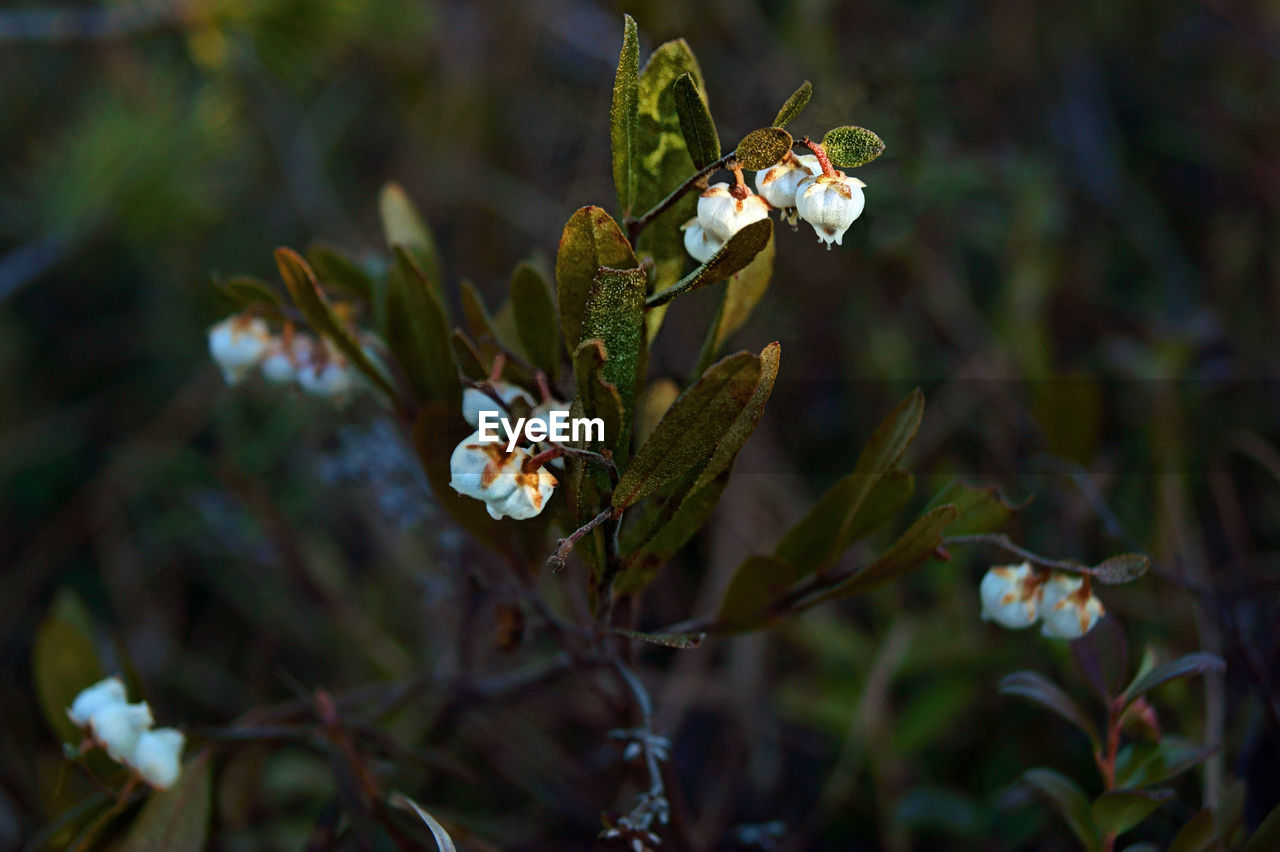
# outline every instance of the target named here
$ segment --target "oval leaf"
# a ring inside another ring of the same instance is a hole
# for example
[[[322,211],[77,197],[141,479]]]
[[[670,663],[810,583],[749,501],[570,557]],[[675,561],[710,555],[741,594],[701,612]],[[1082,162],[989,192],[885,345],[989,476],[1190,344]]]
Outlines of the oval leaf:
[[[562,335],[567,352],[571,358],[583,338],[582,325],[588,296],[598,270],[603,267],[615,269],[634,269],[638,264],[630,244],[614,220],[600,207],[588,206],[575,211],[564,227],[558,248],[555,273]]]
[[[397,245],[393,250],[395,261],[388,282],[389,321],[388,344],[415,384],[421,398],[440,401],[452,406],[460,405],[461,390],[450,340],[452,329],[445,307],[436,290],[431,287],[426,274],[406,248]]]
[[[771,219],[765,218],[745,226],[705,263],[698,267],[672,286],[656,292],[646,300],[646,307],[651,309],[665,304],[680,296],[725,279],[746,268],[768,245],[772,237],[773,225]]]
[[[681,633],[677,634],[661,633],[647,633],[633,630],[615,629],[614,633],[647,643],[675,649],[690,649],[698,647],[705,637],[706,633]]]
[[[403,188],[398,183],[390,182],[384,186],[379,198],[379,209],[386,245],[391,250],[400,245],[411,254],[419,267],[423,270],[429,285],[435,292],[437,298],[442,298],[443,269],[434,235],[429,226]]]
[[[1167,663],[1157,666],[1136,679],[1126,689],[1122,696],[1123,703],[1127,704],[1159,685],[1178,678],[1205,674],[1213,672],[1219,673],[1225,671],[1226,665],[1222,658],[1214,654],[1202,652],[1189,654]]]
[[[1144,554],[1136,553],[1126,553],[1110,557],[1090,570],[1090,575],[1100,583],[1111,585],[1127,583],[1137,579],[1148,571],[1150,564],[1150,558]]]
[[[1093,821],[1090,803],[1078,786],[1064,775],[1046,768],[1033,768],[1023,773],[1022,781],[1044,799],[1065,821],[1087,850],[1097,850],[1101,844],[1097,828]]]
[[[774,127],[784,127],[797,117],[807,107],[812,95],[812,83],[806,79],[787,99],[778,112],[773,123]]]
[[[522,263],[516,268],[511,282],[510,297],[518,337],[525,352],[534,365],[545,372],[553,382],[558,377],[560,362],[559,321],[549,287],[542,275],[530,263]]]
[[[833,165],[839,168],[856,168],[872,161],[881,155],[885,149],[885,144],[875,133],[864,128],[853,126],[841,126],[828,131],[821,143]]]
[[[1002,679],[997,688],[1001,694],[1020,697],[1039,705],[1055,713],[1084,732],[1097,749],[1099,738],[1095,725],[1075,702],[1054,683],[1038,673],[1027,671],[1019,671],[1011,674]]]
[[[66,715],[66,710],[80,691],[102,679],[104,674],[92,635],[91,619],[81,600],[71,591],[65,589],[58,592],[36,630],[31,661],[37,696],[46,720],[51,728],[62,741],[78,745],[82,735]]]
[[[690,155],[696,167],[702,168],[719,159],[721,154],[718,134],[706,103],[692,75],[685,71],[673,83],[673,94],[681,129]]]
[[[1133,788],[1163,783],[1201,763],[1217,752],[1214,747],[1203,745],[1181,737],[1167,735],[1158,743],[1137,743],[1127,746],[1118,753],[1116,764],[1116,783],[1122,787]]]
[[[1159,791],[1122,789],[1105,792],[1093,802],[1091,811],[1094,822],[1104,834],[1118,835],[1130,830],[1139,824],[1165,801],[1172,798],[1172,792],[1165,790]]]
[[[735,149],[735,156],[741,166],[749,170],[760,170],[767,169],[779,162],[785,153],[790,150],[794,142],[790,134],[780,127],[767,127],[752,131],[743,138]]]
[[[582,329],[583,339],[599,339],[603,342],[607,357],[602,370],[604,380],[616,387],[623,406],[624,416],[619,444],[626,443],[629,418],[636,390],[642,381],[647,359],[644,314],[644,302],[647,279],[645,270],[601,268],[597,272],[587,297]]]
[[[169,790],[153,792],[135,820],[123,845],[123,852],[202,852],[206,847],[210,817],[211,801],[210,766],[208,756],[200,756],[185,765],[176,783]]]

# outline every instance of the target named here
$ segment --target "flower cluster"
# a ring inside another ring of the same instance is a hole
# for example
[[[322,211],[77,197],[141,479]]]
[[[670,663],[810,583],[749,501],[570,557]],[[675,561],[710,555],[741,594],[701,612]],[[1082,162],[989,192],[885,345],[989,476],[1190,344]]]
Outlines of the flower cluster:
[[[809,143],[814,154],[798,155],[788,151],[779,162],[755,175],[756,193],[752,193],[742,178],[741,169],[734,169],[737,182],[733,185],[721,182],[710,185],[699,198],[696,217],[682,225],[685,248],[694,259],[704,264],[735,234],[745,226],[766,217],[771,209],[779,210],[783,219],[794,226],[802,219],[810,224],[821,242],[840,245],[845,232],[861,214],[865,205],[864,182],[833,168],[820,145]]]
[[[265,321],[249,314],[235,314],[212,326],[208,333],[209,351],[227,383],[233,386],[243,383],[257,367],[266,381],[274,385],[297,385],[307,393],[342,404],[348,401],[357,384],[358,374],[346,357],[328,340],[319,340],[304,333],[295,332],[291,324],[286,324],[281,335],[273,335]]]
[[[1010,629],[1023,629],[1041,620],[1044,637],[1070,640],[1077,639],[1089,632],[1105,613],[1104,604],[1092,593],[1087,576],[1040,570],[1025,562],[1019,565],[994,566],[985,574],[980,586],[983,619]]]
[[[124,683],[114,675],[82,690],[74,699],[67,713],[72,722],[83,730],[93,742],[102,747],[113,760],[131,768],[138,777],[155,788],[163,790],[171,787],[180,774],[184,735],[174,728],[156,728],[148,702],[128,703]]]

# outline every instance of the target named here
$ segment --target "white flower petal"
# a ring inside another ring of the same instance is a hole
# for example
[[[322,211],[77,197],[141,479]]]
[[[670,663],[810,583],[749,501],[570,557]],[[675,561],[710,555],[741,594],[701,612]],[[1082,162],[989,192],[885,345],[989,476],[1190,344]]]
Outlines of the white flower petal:
[[[82,728],[88,726],[92,715],[98,710],[110,704],[126,704],[126,690],[123,681],[117,676],[112,676],[96,683],[78,693],[67,710],[67,715],[75,725]]]

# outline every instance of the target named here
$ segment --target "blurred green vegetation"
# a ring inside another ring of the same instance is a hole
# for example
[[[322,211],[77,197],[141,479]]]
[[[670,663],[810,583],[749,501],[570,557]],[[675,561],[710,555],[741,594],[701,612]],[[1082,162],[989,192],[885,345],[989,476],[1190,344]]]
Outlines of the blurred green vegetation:
[[[58,740],[40,716],[30,662],[35,629],[62,589],[86,602],[106,668],[126,671],[165,719],[199,729],[320,686],[337,692],[426,670],[440,679],[508,664],[492,636],[502,616],[458,568],[484,558],[437,514],[376,407],[342,412],[263,388],[226,392],[205,355],[204,328],[228,312],[207,281],[212,270],[274,276],[271,249],[321,239],[363,253],[378,247],[377,187],[394,178],[419,202],[438,234],[450,293],[467,277],[496,305],[518,260],[552,255],[563,223],[580,204],[612,205],[607,115],[623,5],[572,0],[538,3],[317,0],[202,0],[132,7],[125,1],[49,14],[23,1],[0,9],[0,554],[7,582],[0,598],[0,846],[8,848],[93,791],[82,776],[65,772]],[[1103,596],[1134,650],[1150,643],[1164,658],[1202,647],[1227,657],[1226,680],[1170,685],[1154,697],[1165,730],[1223,743],[1211,792],[1243,780],[1252,825],[1277,803],[1280,525],[1280,208],[1280,13],[1273,4],[728,2],[687,4],[626,3],[649,43],[684,35],[697,52],[724,140],[763,124],[803,78],[816,90],[796,134],[852,122],[876,129],[889,150],[865,170],[867,210],[838,251],[823,252],[808,232],[779,228],[775,284],[734,343],[754,350],[778,338],[785,354],[772,401],[712,525],[654,587],[639,622],[653,627],[709,610],[742,554],[768,548],[808,501],[849,468],[849,451],[908,389],[921,384],[930,401],[912,465],[922,475],[921,502],[954,475],[1000,483],[1012,497],[1036,496],[1015,524],[1018,539],[1041,553],[1097,557],[1137,547],[1210,595],[1195,598],[1157,574]],[[696,651],[646,650],[642,659],[688,800],[674,805],[704,841],[779,819],[804,848],[1068,848],[1066,828],[1011,784],[1026,766],[1047,765],[1093,784],[1088,744],[1054,719],[994,692],[1002,674],[1029,667],[1085,691],[1064,647],[979,622],[976,580],[993,553],[963,552],[857,604],[820,609],[770,635],[709,641]],[[502,849],[558,849],[585,844],[620,777],[607,708],[568,679],[520,698],[463,709],[430,689],[390,717],[397,786]],[[216,776],[220,849],[299,848],[335,792],[327,763],[305,746],[238,748]],[[715,296],[702,292],[670,311],[650,371],[682,380],[695,360]],[[1207,786],[1194,772],[1143,832],[1163,843],[1196,811]],[[572,574],[541,579],[555,597]]]

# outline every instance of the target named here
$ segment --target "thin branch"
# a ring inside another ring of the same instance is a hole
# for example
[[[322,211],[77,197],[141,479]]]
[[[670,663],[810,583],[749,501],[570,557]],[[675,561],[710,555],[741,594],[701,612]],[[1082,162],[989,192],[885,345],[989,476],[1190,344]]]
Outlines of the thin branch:
[[[942,539],[942,545],[988,544],[999,547],[1033,564],[1046,568],[1090,576],[1093,572],[1089,567],[1076,562],[1054,559],[1037,554],[1018,545],[1006,534],[998,533],[980,533],[964,535],[947,536]]]
[[[627,230],[628,237],[633,246],[640,234],[652,221],[672,207],[687,193],[714,172],[727,166],[736,156],[736,150],[730,152],[695,173],[649,210],[638,217],[628,217],[624,220]]]
[[[546,565],[556,571],[562,570],[569,555],[578,541],[594,529],[609,520],[615,509],[609,507],[585,523],[566,538],[559,540],[557,548],[546,561]]]

